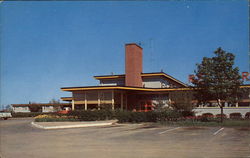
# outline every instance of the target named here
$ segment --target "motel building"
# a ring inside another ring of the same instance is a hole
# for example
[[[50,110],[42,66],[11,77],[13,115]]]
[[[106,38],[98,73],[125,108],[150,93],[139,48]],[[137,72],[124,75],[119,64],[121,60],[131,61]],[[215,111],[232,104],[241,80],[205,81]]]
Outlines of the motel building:
[[[60,90],[72,93],[71,97],[62,97],[61,99],[70,103],[72,110],[91,110],[95,109],[97,110],[109,108],[113,110],[120,109],[120,110],[141,111],[145,111],[143,112],[154,110],[156,104],[160,101],[166,106],[171,107],[171,100],[170,93],[177,91],[187,91],[191,93],[193,90],[188,85],[173,77],[163,72],[143,73],[143,51],[142,47],[134,43],[125,44],[125,74],[115,75],[110,75],[94,76],[95,79],[99,80],[99,86],[71,87],[64,87]],[[248,112],[250,112],[250,85],[242,85],[241,88],[245,88],[249,91],[243,96],[242,100],[234,105],[224,102],[224,114],[228,115],[235,112],[241,113],[243,117]],[[195,111],[196,115],[200,115],[204,113],[220,114],[220,109],[214,100],[209,103],[211,104],[203,105],[196,105]],[[195,101],[193,101],[194,105]]]

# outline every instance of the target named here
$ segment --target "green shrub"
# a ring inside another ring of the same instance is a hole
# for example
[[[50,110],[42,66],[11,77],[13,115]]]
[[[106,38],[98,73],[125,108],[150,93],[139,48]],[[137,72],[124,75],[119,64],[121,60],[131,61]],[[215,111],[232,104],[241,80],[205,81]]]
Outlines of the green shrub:
[[[241,113],[232,113],[229,115],[230,119],[241,119],[242,117]]]
[[[226,114],[220,115],[222,114],[216,114],[215,118],[216,117],[217,118],[221,118],[222,115],[223,118],[227,118]]]
[[[151,111],[147,112],[146,113],[146,122],[157,122],[157,116],[158,118],[157,113],[158,112]]]
[[[117,119],[120,123],[127,122],[132,122],[136,123],[143,122],[148,122],[167,121],[175,121],[182,116],[179,112],[171,110],[161,111],[140,112],[124,111],[120,111],[102,110],[98,110],[94,111],[72,111],[67,114],[67,116],[73,116],[77,117],[80,121],[89,121],[104,120]]]
[[[74,121],[80,121],[78,119],[74,118],[37,118],[36,117],[35,122],[58,122],[71,121],[71,122]]]
[[[115,115],[115,117],[120,123],[129,122],[130,122],[131,118],[131,112],[127,111],[117,111]]]
[[[24,117],[35,117],[42,114],[52,114],[54,113],[49,113],[35,112],[28,112],[26,113],[20,112],[16,113],[12,113],[12,117],[19,117],[17,118]]]
[[[103,120],[107,120],[114,119],[114,111],[106,110],[98,110],[94,111],[86,110],[88,111],[77,110],[79,111],[75,110],[77,111],[71,111],[66,115],[70,116],[74,116],[79,117],[77,118],[81,121],[90,121]]]
[[[247,112],[245,115],[245,119],[250,119],[250,112]]]
[[[91,111],[89,110],[85,111],[81,110],[70,111],[70,112],[66,114],[50,113],[47,118],[47,116],[36,117],[35,120],[38,121],[44,121],[42,122],[51,121],[91,121],[106,120],[117,119],[120,123],[129,122],[137,123],[142,122],[155,122],[162,121],[160,122],[167,121],[175,121],[180,120],[181,117],[182,119],[182,113],[174,110],[171,110],[167,109],[169,110],[159,111],[140,112],[124,111],[100,110]],[[38,113],[34,114],[28,113],[32,116],[36,116],[40,114],[45,114],[43,113]],[[26,115],[27,116],[28,112]]]
[[[211,113],[205,113],[201,115],[203,116],[201,117],[212,118],[215,116]]]
[[[184,118],[185,117],[195,116],[193,111],[182,111],[181,114]]]
[[[181,116],[181,114],[179,112],[171,110],[166,110],[168,111],[159,111],[141,112],[137,112],[125,111],[121,111],[117,113],[116,114],[116,118],[117,118],[119,122],[136,122],[134,123],[142,122],[146,122],[169,121],[177,121]]]

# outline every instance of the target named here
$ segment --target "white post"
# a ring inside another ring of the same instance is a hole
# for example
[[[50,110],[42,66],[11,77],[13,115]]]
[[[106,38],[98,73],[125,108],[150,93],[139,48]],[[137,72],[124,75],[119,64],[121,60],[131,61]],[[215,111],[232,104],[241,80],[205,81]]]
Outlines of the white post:
[[[239,105],[237,101],[236,103],[236,107],[239,107]]]
[[[98,110],[100,110],[100,94],[98,90]]]
[[[87,101],[86,90],[85,93],[85,110],[87,110]]]
[[[75,106],[74,99],[72,99],[72,110],[75,110]]]
[[[114,90],[112,90],[112,101],[111,99],[112,106],[112,110],[114,110]]]
[[[124,106],[126,106],[126,110],[128,110],[127,97],[127,93],[125,96],[125,101],[126,105]]]

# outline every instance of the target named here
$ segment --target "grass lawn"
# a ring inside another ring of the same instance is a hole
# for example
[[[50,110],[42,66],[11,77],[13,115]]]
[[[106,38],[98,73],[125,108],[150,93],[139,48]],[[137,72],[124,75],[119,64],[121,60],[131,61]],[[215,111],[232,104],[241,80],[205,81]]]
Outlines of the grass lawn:
[[[211,120],[206,122],[190,120],[180,121],[173,122],[175,121],[158,122],[162,125],[179,126],[214,126],[231,127],[249,127],[250,129],[250,120],[237,120],[225,119],[222,124],[221,122],[220,124],[219,120]]]

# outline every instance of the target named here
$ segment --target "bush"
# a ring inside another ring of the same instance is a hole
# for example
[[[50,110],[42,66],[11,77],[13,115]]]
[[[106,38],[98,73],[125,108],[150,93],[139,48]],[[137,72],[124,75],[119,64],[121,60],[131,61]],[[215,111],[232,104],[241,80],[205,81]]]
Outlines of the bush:
[[[66,115],[69,116],[73,116],[77,117],[80,121],[90,121],[103,120],[118,119],[118,120],[120,123],[125,122],[132,122],[136,123],[141,122],[148,122],[167,121],[175,121],[182,116],[179,112],[171,110],[161,111],[160,112],[158,111],[141,112],[123,111],[117,111],[103,110],[99,110],[97,111],[71,111]]]
[[[241,113],[232,113],[229,115],[230,119],[241,119],[242,117]]]
[[[91,110],[83,111],[77,110],[75,111],[71,111],[66,115],[69,116],[74,116],[79,117],[77,118],[81,121],[90,121],[103,120],[107,120],[114,119],[114,113],[116,112],[108,110],[104,110],[90,111]]]
[[[120,123],[129,122],[131,121],[131,112],[127,111],[119,111],[117,112],[116,112],[115,116],[116,120],[117,118]]]
[[[203,116],[201,117],[212,118],[215,116],[211,113],[205,113],[201,115]]]
[[[120,123],[125,122],[132,122],[136,123],[141,122],[149,122],[166,121],[177,121],[180,116],[181,118],[181,114],[175,111],[169,110],[165,111],[160,111],[140,112],[122,111],[116,113],[116,117]]]
[[[87,121],[108,120],[114,119],[118,119],[119,123],[128,122],[138,123],[141,122],[153,122],[162,121],[160,122],[167,121],[176,121],[180,120],[181,117],[182,119],[182,114],[179,112],[172,110],[156,111],[142,112],[122,111],[101,110],[92,111],[88,110],[88,111],[77,110],[75,111],[70,111],[69,113],[65,114],[61,114],[55,113],[47,115],[40,115],[35,118],[35,121]]]
[[[194,116],[194,112],[192,111],[182,111],[181,113],[183,117],[189,117]]]
[[[35,117],[35,121],[38,122],[55,122],[70,121],[79,121],[77,117],[62,115],[61,116],[57,115],[39,115]]]
[[[217,115],[214,117],[219,118],[221,118],[222,115],[223,118],[227,118],[226,114],[221,114],[223,115],[219,114],[215,114]]]
[[[17,118],[24,117],[35,117],[42,114],[53,114],[51,113],[34,112],[28,112],[26,113],[20,112],[16,113],[12,113],[12,117],[19,117]]]
[[[245,119],[250,119],[250,112],[247,112],[245,115]]]
[[[119,111],[117,112],[116,113],[115,117],[120,123],[127,122],[131,122],[135,123],[142,122],[154,122],[156,119],[150,117],[154,115],[153,114],[152,112],[139,112],[123,111]]]

